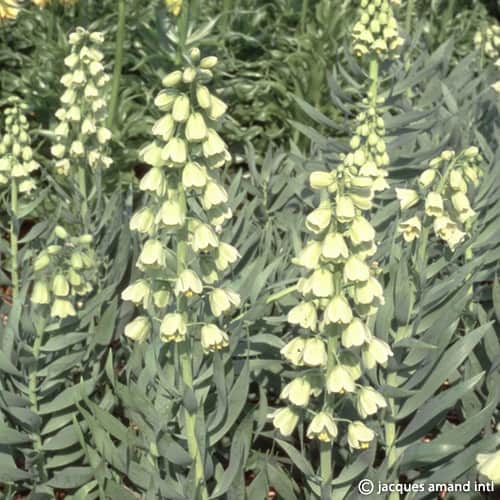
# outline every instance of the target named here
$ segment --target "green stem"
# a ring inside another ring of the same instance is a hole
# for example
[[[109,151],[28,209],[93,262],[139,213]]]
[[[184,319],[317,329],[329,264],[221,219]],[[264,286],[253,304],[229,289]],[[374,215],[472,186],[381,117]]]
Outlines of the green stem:
[[[369,64],[369,69],[370,87],[368,92],[368,96],[371,102],[372,106],[376,105],[377,96],[378,88],[378,81],[379,63],[377,57],[371,57]]]
[[[322,481],[322,490],[325,498],[331,498],[331,482],[333,475],[332,450],[332,444],[329,442],[320,442],[320,470]]]
[[[405,23],[405,33],[409,35],[411,31],[412,24],[412,20],[414,8],[414,0],[408,0],[407,5]]]
[[[80,163],[78,166],[78,185],[80,194],[82,199],[81,202],[81,211],[83,222],[86,227],[86,223],[88,211],[87,189],[86,182],[86,174],[84,166]]]
[[[120,81],[122,72],[123,60],[123,55],[125,32],[125,23],[126,17],[125,0],[118,0],[118,16],[117,31],[115,45],[115,61],[113,73],[112,89],[109,112],[108,119],[108,128],[113,130],[115,125],[117,112],[120,86]]]
[[[297,286],[296,284],[294,285],[286,288],[270,296],[266,299],[266,304],[269,304],[273,302],[277,301],[286,296],[296,291],[297,290]]]
[[[393,419],[394,411],[394,401],[392,398],[388,398],[388,407],[391,413],[390,417],[386,418],[384,423],[386,447],[386,452],[389,474],[397,459],[397,454],[395,446],[396,436],[396,424]],[[396,373],[392,372],[387,375],[387,386],[394,386],[396,382]],[[389,497],[389,500],[399,500],[399,497],[398,493],[392,492]]]
[[[229,24],[230,18],[230,14],[232,10],[232,0],[223,0],[223,29],[223,33],[226,33],[230,23]]]
[[[182,59],[184,54],[187,37],[190,15],[190,7],[187,1],[183,4],[181,13],[179,17],[178,24],[179,40],[177,53],[176,60],[176,64],[179,65],[182,63]]]
[[[36,336],[35,338],[32,353],[33,351],[34,362],[29,370],[29,377],[28,392],[31,410],[35,415],[38,414],[38,401],[37,388],[38,366],[38,359],[39,357],[45,329],[45,325],[43,321],[42,324],[36,326]],[[32,437],[34,449],[37,454],[36,458],[38,465],[40,476],[43,483],[47,478],[44,462],[43,447],[41,436],[39,432],[33,432]]]
[[[300,29],[302,33],[304,33],[306,28],[307,15],[309,8],[309,0],[302,0],[302,4],[300,20]]]
[[[196,486],[196,500],[208,500],[208,492],[206,486],[203,461],[198,443],[196,432],[197,426],[197,409],[192,409],[184,408],[185,431],[189,453],[194,465]],[[194,389],[192,363],[191,355],[192,351],[190,339],[186,337],[186,340],[178,345],[178,352],[182,378],[185,389],[190,392],[194,393]],[[178,276],[186,267],[188,245],[187,242],[187,227],[183,226],[177,233],[177,246],[176,250],[177,264],[177,272]],[[180,180],[177,189],[179,199],[179,203],[183,206],[184,212],[188,211],[184,189]],[[177,313],[182,314],[187,313],[187,306],[185,297],[179,295],[177,302]]]
[[[12,298],[14,303],[19,293],[18,257],[18,220],[17,216],[18,208],[18,188],[16,179],[12,179],[11,184],[11,209],[10,232],[11,267]]]

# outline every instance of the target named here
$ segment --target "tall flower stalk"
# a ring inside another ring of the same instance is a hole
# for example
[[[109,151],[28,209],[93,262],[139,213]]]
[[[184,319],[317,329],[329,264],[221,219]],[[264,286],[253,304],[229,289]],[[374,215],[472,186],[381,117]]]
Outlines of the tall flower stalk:
[[[40,165],[33,158],[33,154],[30,137],[28,132],[29,126],[26,115],[27,105],[23,103],[16,97],[10,97],[9,106],[4,110],[5,120],[5,133],[1,139],[0,146],[0,190],[4,185],[9,193],[10,222],[9,227],[10,251],[10,261],[9,268],[11,276],[11,282],[13,301],[17,298],[20,288],[18,255],[19,247],[18,243],[21,220],[19,210],[20,197],[29,196],[36,187],[36,183],[32,176],[33,172],[39,171]]]
[[[240,296],[223,284],[224,273],[239,259],[238,250],[223,240],[222,225],[233,216],[228,204],[228,194],[220,182],[218,172],[231,158],[226,145],[217,132],[217,124],[227,110],[225,104],[208,90],[206,85],[212,78],[217,61],[215,57],[200,58],[200,50],[191,49],[185,68],[169,73],[163,80],[164,88],[155,99],[155,106],[165,114],[154,124],[152,131],[155,139],[141,151],[140,158],[152,167],[140,181],[140,189],[148,194],[146,202],[132,217],[130,227],[145,239],[136,265],[143,275],[123,292],[122,297],[133,302],[142,309],[142,313],[126,326],[125,335],[136,341],[143,342],[153,333],[174,350],[180,371],[182,393],[193,394],[194,377],[191,353],[198,341],[206,355],[229,346],[229,338],[222,318],[240,306]],[[197,437],[199,425],[196,406],[183,409],[183,425],[189,453],[192,458],[199,498],[208,499],[204,470],[204,461]]]

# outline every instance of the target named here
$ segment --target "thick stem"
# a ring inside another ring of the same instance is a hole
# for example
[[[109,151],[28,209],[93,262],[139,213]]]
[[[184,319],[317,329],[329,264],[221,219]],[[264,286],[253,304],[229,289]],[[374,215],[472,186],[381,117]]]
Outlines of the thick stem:
[[[373,107],[376,105],[378,86],[378,79],[379,65],[377,57],[371,57],[369,64],[369,69],[370,87],[368,92],[368,96]]]
[[[182,62],[182,59],[184,54],[187,37],[190,15],[190,7],[188,2],[185,2],[182,7],[182,10],[178,22],[178,29],[179,37],[178,48],[177,53],[176,62],[179,66]]]
[[[307,0],[302,0],[302,4],[300,22],[300,29],[302,33],[304,33],[306,28],[307,12],[308,14],[309,6],[309,1]]]
[[[392,398],[388,398],[388,408],[391,414],[389,418],[385,418],[384,424],[386,447],[386,452],[389,474],[397,459],[395,444],[396,438],[396,424],[393,419],[394,411],[394,401]],[[392,372],[388,374],[386,382],[388,386],[393,386],[396,382],[396,374]],[[399,493],[392,492],[389,497],[389,500],[399,500]]]
[[[38,414],[37,378],[38,376],[38,357],[39,357],[45,329],[45,325],[43,321],[41,325],[36,325],[36,335],[33,346],[33,351],[34,362],[29,370],[29,377],[28,392],[31,410],[34,414]],[[43,483],[47,478],[45,467],[43,451],[43,445],[40,433],[38,432],[33,432],[32,437],[34,450],[38,453],[36,459],[38,463],[40,478]]]
[[[192,410],[184,408],[185,431],[188,445],[188,450],[194,465],[195,473],[196,489],[197,493],[196,498],[202,500],[208,500],[208,492],[206,487],[203,461],[198,443],[196,434],[197,424],[196,409]],[[178,352],[182,378],[185,389],[190,392],[193,392],[193,377],[191,353],[192,352],[190,340],[188,336],[185,341],[181,342],[178,347]],[[177,232],[177,246],[176,250],[177,264],[177,274],[179,275],[186,267],[188,245],[187,244],[187,228],[186,225]],[[180,180],[177,189],[179,198],[179,202],[183,207],[186,213],[187,207],[184,189]],[[187,312],[186,298],[179,295],[177,302],[177,313],[182,314]]]
[[[333,474],[332,451],[332,444],[329,442],[324,442],[320,441],[320,470],[322,482],[322,489],[324,493],[326,498],[331,498],[331,482]]]
[[[115,61],[113,74],[112,89],[108,119],[108,128],[113,129],[115,125],[117,112],[120,84],[123,62],[123,53],[125,33],[125,23],[126,17],[125,4],[125,0],[118,0],[118,16],[117,31],[115,45]]]
[[[18,188],[16,179],[11,179],[11,209],[10,232],[11,269],[12,299],[14,303],[19,293],[18,255],[18,220],[17,216],[18,208]]]

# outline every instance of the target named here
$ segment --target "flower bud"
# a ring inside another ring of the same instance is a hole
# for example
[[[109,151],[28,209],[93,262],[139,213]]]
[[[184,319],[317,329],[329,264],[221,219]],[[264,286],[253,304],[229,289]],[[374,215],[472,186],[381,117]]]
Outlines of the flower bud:
[[[307,437],[310,439],[317,439],[323,442],[332,442],[336,438],[338,433],[338,429],[336,424],[333,418],[326,412],[323,411],[315,415],[315,416],[310,423],[307,429]]]
[[[369,447],[369,443],[374,439],[375,433],[362,422],[360,421],[354,421],[348,425],[348,431],[347,438],[349,446],[354,449],[365,449]]]
[[[436,170],[429,168],[420,174],[418,183],[424,188],[429,187],[434,181],[436,177]]]
[[[309,179],[312,189],[317,189],[328,188],[335,180],[333,176],[330,172],[316,171],[311,173]]]
[[[218,61],[217,57],[213,56],[209,56],[201,59],[200,64],[200,68],[205,69],[211,69],[216,66],[216,65]]]
[[[155,106],[161,110],[167,112],[171,110],[176,99],[177,95],[174,93],[166,91],[161,91],[157,96],[154,101]]]
[[[200,107],[205,110],[209,108],[211,104],[211,96],[209,91],[207,87],[203,85],[197,85],[196,88],[196,95],[197,101]]]
[[[48,254],[44,252],[42,252],[34,261],[34,262],[33,266],[35,271],[40,271],[46,268],[50,263],[50,258]]]
[[[450,186],[453,190],[458,191],[465,193],[467,192],[467,185],[462,175],[458,170],[455,169],[450,172],[449,181]]]
[[[144,342],[149,335],[151,328],[150,322],[148,318],[144,316],[139,316],[125,326],[124,332],[126,336],[133,340],[141,343]]]
[[[162,85],[165,87],[174,87],[178,85],[181,81],[182,77],[182,73],[179,69],[168,74],[164,77],[162,81]]]
[[[201,343],[204,353],[219,351],[225,348],[229,345],[229,339],[226,333],[219,328],[215,325],[211,324],[207,324],[202,327],[201,332]]]
[[[164,342],[183,342],[186,338],[187,330],[187,326],[184,318],[182,314],[176,313],[170,313],[166,314],[161,323],[160,330],[160,339]]]

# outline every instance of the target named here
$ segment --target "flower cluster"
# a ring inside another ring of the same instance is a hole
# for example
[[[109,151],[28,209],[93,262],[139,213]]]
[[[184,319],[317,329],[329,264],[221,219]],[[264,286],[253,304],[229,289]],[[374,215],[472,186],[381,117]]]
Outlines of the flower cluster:
[[[18,0],[0,0],[0,20],[11,19],[15,19],[20,11],[20,8]]]
[[[51,153],[56,159],[56,172],[62,175],[68,175],[72,164],[86,161],[93,169],[110,167],[112,159],[106,155],[106,146],[111,138],[111,131],[104,125],[107,112],[106,89],[110,79],[102,63],[103,55],[99,48],[104,40],[103,35],[99,32],[89,32],[82,28],[77,28],[69,37],[69,42],[71,46],[71,54],[65,58],[64,63],[69,70],[60,80],[66,89],[60,98],[61,106],[55,113],[59,123],[54,130],[57,142],[51,147]]]
[[[202,346],[205,352],[220,350],[228,345],[228,335],[214,323],[196,322],[197,328],[189,324],[189,314],[205,298],[215,319],[230,313],[241,304],[239,295],[220,283],[225,271],[239,259],[239,252],[231,245],[221,240],[222,224],[233,216],[228,204],[228,194],[218,179],[218,172],[231,158],[225,143],[216,131],[217,122],[226,111],[226,105],[205,86],[213,77],[212,71],[218,60],[214,57],[200,58],[200,51],[192,48],[186,68],[169,73],[162,81],[164,88],[155,99],[155,104],[164,114],[154,125],[152,131],[156,138],[140,152],[141,159],[152,167],[140,181],[140,189],[149,194],[148,202],[134,214],[130,222],[131,229],[146,237],[136,265],[144,275],[125,290],[122,296],[158,316],[160,338],[165,342],[180,342],[200,330]],[[149,314],[140,316],[127,325],[124,333],[133,340],[143,341],[151,332],[154,323]]]
[[[418,239],[422,231],[422,226],[432,221],[433,230],[440,239],[444,240],[452,252],[465,239],[470,222],[477,213],[471,208],[470,197],[472,192],[478,185],[482,172],[480,166],[482,159],[477,147],[471,146],[457,155],[451,150],[443,151],[440,156],[431,160],[427,168],[419,176],[416,189],[396,188],[396,193],[400,203],[401,210],[406,213],[410,212],[412,216],[400,223],[399,230],[407,242]]]
[[[389,187],[386,180],[388,173],[386,168],[389,164],[389,158],[384,140],[385,132],[385,124],[380,112],[380,108],[376,104],[384,104],[383,98],[378,98],[377,103],[373,104],[369,103],[368,99],[364,99],[362,104],[367,108],[357,115],[355,133],[350,142],[351,151],[346,156],[343,161],[346,166],[356,168],[359,176],[372,178],[374,180],[372,187],[374,191],[383,191]]]
[[[497,61],[500,57],[500,25],[496,24],[491,24],[485,27],[484,31],[478,30],[474,36],[474,43],[477,50],[483,50],[486,57]]]
[[[363,213],[371,208],[375,191],[385,187],[385,175],[383,167],[388,161],[384,146],[380,146],[384,127],[376,112],[369,109],[358,118],[357,135],[351,140],[351,152],[344,156],[334,172],[315,171],[310,175],[310,183],[313,189],[322,190],[324,196],[318,207],[307,216],[305,225],[312,237],[293,262],[309,271],[308,275],[299,279],[297,287],[302,296],[301,301],[288,312],[287,322],[302,329],[302,333],[295,337],[282,348],[281,353],[292,365],[304,371],[283,388],[281,397],[290,403],[288,407],[277,410],[273,416],[273,423],[283,435],[291,435],[304,409],[308,408],[311,398],[324,394],[321,411],[315,414],[307,429],[307,437],[326,442],[334,441],[338,433],[337,423],[347,420],[340,417],[344,405],[348,399],[353,401],[361,420],[348,421],[347,440],[352,449],[365,448],[375,436],[374,432],[361,421],[387,405],[384,397],[373,388],[360,383],[364,370],[386,362],[392,353],[388,344],[373,335],[367,323],[384,301],[382,284],[377,280],[377,267],[369,263],[369,259],[376,252],[375,231]]]
[[[31,302],[40,305],[50,305],[50,316],[63,319],[67,317],[76,315],[74,304],[76,298],[85,296],[92,291],[96,279],[95,256],[92,246],[93,238],[89,233],[76,237],[71,237],[62,226],[56,226],[54,233],[60,243],[50,245],[35,258],[34,263],[35,280],[31,295]]]
[[[496,484],[500,484],[500,450],[492,453],[483,453],[476,455],[476,459],[478,471]]]
[[[392,5],[399,5],[399,0],[362,0],[358,9],[358,14],[357,21],[352,29],[352,43],[353,53],[358,57],[374,53],[381,57],[394,57],[404,42],[403,38],[399,34],[398,25],[394,14]]]
[[[4,110],[5,120],[5,135],[1,138],[0,145],[0,186],[7,184],[12,180],[16,182],[17,190],[21,193],[30,193],[36,186],[36,182],[31,176],[32,173],[40,168],[39,163],[34,160],[30,137],[28,133],[29,125],[25,113],[28,106],[24,103],[20,102],[17,97],[10,97],[9,102],[10,106]]]

